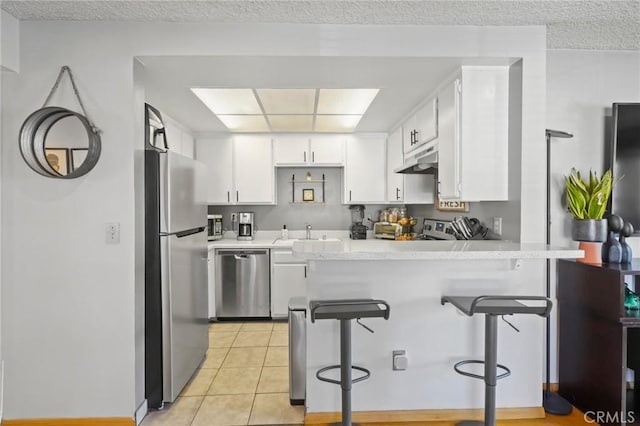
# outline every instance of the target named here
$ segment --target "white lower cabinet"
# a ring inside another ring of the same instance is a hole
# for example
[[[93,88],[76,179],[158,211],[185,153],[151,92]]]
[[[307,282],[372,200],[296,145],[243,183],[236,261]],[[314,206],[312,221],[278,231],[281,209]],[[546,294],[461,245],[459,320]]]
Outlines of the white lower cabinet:
[[[271,314],[272,318],[286,318],[288,314],[288,302],[291,297],[295,297],[306,296],[306,263],[294,263],[299,261],[299,259],[294,258],[291,250],[284,250],[272,249],[271,258],[272,263],[271,268]]]
[[[216,318],[215,303],[215,249],[209,249],[208,252],[208,259],[207,257],[208,265],[208,318]]]

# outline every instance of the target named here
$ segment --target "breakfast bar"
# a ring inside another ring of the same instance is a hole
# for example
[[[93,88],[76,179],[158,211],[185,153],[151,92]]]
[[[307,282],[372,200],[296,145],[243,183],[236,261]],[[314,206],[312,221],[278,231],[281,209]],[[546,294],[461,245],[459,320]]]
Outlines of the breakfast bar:
[[[469,318],[441,305],[442,295],[544,295],[545,259],[576,258],[583,256],[581,250],[551,247],[541,244],[514,243],[501,241],[422,241],[298,241],[293,244],[293,254],[308,263],[307,299],[383,299],[391,305],[389,321],[361,321],[376,332],[374,336],[358,324],[353,323],[352,340],[353,362],[371,371],[370,379],[353,386],[353,412],[403,411],[411,410],[417,417],[427,419],[437,410],[459,410],[483,407],[483,381],[465,379],[454,372],[453,365],[464,359],[483,359],[484,325],[482,318]],[[512,376],[500,381],[497,388],[498,417],[542,417],[543,338],[544,320],[536,315],[506,317],[515,328],[499,320],[498,362],[509,367]],[[314,375],[318,369],[340,359],[337,321],[311,322],[307,319],[307,375],[306,406],[308,415],[340,411],[340,388],[317,380]],[[404,350],[408,359],[407,370],[393,370],[392,351]],[[481,366],[473,373],[482,374]]]

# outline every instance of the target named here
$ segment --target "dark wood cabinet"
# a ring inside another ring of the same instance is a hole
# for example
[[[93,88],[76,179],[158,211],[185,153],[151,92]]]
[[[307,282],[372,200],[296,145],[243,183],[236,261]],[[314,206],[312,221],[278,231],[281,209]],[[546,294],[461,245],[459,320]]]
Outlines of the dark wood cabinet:
[[[626,311],[624,307],[625,291],[625,280],[630,284],[640,281],[640,259],[634,259],[633,263],[626,265],[612,264],[594,265],[568,260],[558,260],[558,269],[559,367],[559,393],[579,409],[595,418],[600,424],[613,425],[640,424],[640,398],[634,398],[633,391],[627,389],[626,368],[632,368],[635,373],[635,388],[640,397],[640,312],[636,311]]]

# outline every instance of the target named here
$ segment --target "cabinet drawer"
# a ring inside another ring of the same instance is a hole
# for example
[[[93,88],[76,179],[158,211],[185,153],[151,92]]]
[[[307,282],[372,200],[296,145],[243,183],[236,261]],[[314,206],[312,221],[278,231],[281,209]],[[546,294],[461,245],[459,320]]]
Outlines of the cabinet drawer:
[[[302,264],[306,262],[302,259],[294,256],[291,250],[278,250],[272,249],[271,258],[273,263],[280,263],[295,264],[297,263]]]

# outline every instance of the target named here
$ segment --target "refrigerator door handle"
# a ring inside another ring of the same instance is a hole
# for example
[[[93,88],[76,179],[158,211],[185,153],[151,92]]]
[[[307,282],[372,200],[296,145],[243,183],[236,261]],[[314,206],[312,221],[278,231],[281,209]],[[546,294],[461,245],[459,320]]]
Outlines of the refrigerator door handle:
[[[248,256],[246,255],[234,255],[234,258],[237,260],[244,260],[248,259]]]

